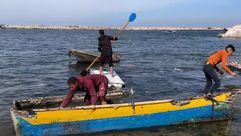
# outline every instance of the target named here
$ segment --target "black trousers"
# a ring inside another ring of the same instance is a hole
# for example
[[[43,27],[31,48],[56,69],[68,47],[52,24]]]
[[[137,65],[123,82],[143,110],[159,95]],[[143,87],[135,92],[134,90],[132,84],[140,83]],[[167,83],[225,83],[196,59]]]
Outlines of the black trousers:
[[[104,64],[108,63],[109,65],[109,67],[113,67],[113,64],[112,55],[108,56],[101,56],[100,63],[101,63],[100,66],[104,66]]]
[[[220,83],[220,79],[218,77],[216,72],[214,68],[211,64],[205,64],[203,67],[203,71],[205,75],[206,79],[206,86],[204,90],[204,94],[206,94],[210,92],[210,93],[214,93],[220,86],[221,85]],[[214,80],[214,84],[213,82]]]

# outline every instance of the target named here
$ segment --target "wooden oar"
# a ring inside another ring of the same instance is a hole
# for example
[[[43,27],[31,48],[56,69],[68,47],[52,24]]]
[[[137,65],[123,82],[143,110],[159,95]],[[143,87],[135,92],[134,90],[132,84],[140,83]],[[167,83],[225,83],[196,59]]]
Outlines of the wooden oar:
[[[120,35],[123,31],[128,25],[129,23],[134,21],[136,19],[136,15],[137,14],[133,13],[129,16],[129,20],[128,21],[117,34],[117,37],[121,36]],[[89,70],[100,57],[100,55],[99,55],[94,59],[96,60],[93,60],[91,64],[79,74],[82,76],[86,76],[87,75]]]

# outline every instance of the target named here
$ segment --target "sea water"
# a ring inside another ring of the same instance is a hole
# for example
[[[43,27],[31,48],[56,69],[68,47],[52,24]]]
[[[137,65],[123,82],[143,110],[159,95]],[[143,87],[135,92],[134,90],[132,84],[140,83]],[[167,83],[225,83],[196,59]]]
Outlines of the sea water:
[[[133,88],[134,94],[127,98],[123,98],[120,102],[130,102],[179,98],[202,95],[202,91],[205,85],[205,78],[201,68],[208,56],[217,50],[222,49],[228,44],[232,44],[236,47],[236,51],[233,56],[228,59],[241,62],[241,39],[223,39],[217,38],[217,34],[221,31],[177,31],[174,33],[166,33],[163,31],[125,31],[113,45],[113,50],[121,54],[121,59],[120,63],[115,64],[115,69],[126,84],[127,89]],[[68,49],[75,49],[93,52],[97,52],[98,42],[98,31],[90,30],[25,30],[3,29],[0,32],[0,125],[1,135],[11,136],[15,134],[9,110],[12,106],[13,99],[18,99],[59,95],[66,95],[68,91],[66,81],[70,76],[77,76],[88,64],[75,63],[74,59],[69,65]],[[105,136],[118,135],[134,136],[139,135],[147,136],[164,135],[181,135],[185,136],[192,135],[239,135],[241,131],[240,127],[241,123],[240,117],[241,111],[240,107],[236,106],[235,109],[234,120],[209,123],[202,123],[183,125],[134,130],[117,131],[97,134]],[[226,74],[221,77],[222,86],[227,85],[232,85],[241,86],[241,76],[240,72],[236,78],[230,78]],[[117,32],[113,30],[111,31],[106,31],[106,34],[114,36]],[[236,100],[237,106],[241,104],[241,96]],[[99,68],[99,63],[92,68]]]

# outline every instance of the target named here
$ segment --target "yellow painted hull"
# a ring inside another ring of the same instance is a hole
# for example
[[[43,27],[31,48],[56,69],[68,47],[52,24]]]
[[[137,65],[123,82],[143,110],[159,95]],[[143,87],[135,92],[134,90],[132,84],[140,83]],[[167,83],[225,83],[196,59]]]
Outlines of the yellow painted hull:
[[[15,110],[11,110],[12,115],[17,125],[15,129],[23,131],[17,131],[24,135],[30,133],[32,129],[32,133],[38,133],[38,135],[50,135],[55,133],[58,134],[75,134],[93,132],[134,128],[150,127],[155,126],[160,126],[176,124],[181,124],[185,122],[191,122],[208,121],[215,120],[226,119],[230,118],[230,109],[229,105],[226,101],[230,101],[231,96],[233,96],[233,92],[226,92],[216,96],[215,99],[221,103],[217,106],[213,101],[207,100],[202,97],[195,97],[195,98],[179,100],[175,101],[171,100],[157,101],[152,101],[131,103],[115,104],[104,105],[88,106],[72,107],[65,109],[34,109],[31,115],[25,114]],[[68,130],[74,127],[74,131],[68,132]]]

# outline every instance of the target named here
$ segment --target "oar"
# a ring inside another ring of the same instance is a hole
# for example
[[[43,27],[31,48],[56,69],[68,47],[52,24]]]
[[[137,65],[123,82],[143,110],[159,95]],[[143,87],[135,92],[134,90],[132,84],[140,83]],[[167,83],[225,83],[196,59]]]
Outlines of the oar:
[[[117,37],[121,36],[120,35],[123,31],[128,25],[129,23],[134,21],[136,18],[136,13],[132,13],[129,17],[129,20],[128,21],[117,34]]]
[[[136,15],[137,14],[133,13],[129,16],[129,20],[128,21],[117,34],[117,37],[121,36],[120,35],[123,31],[128,25],[129,23],[134,21],[136,19]],[[88,74],[88,70],[93,66],[95,62],[99,59],[100,55],[98,55],[87,68],[83,70],[80,74],[82,76],[86,76]]]

